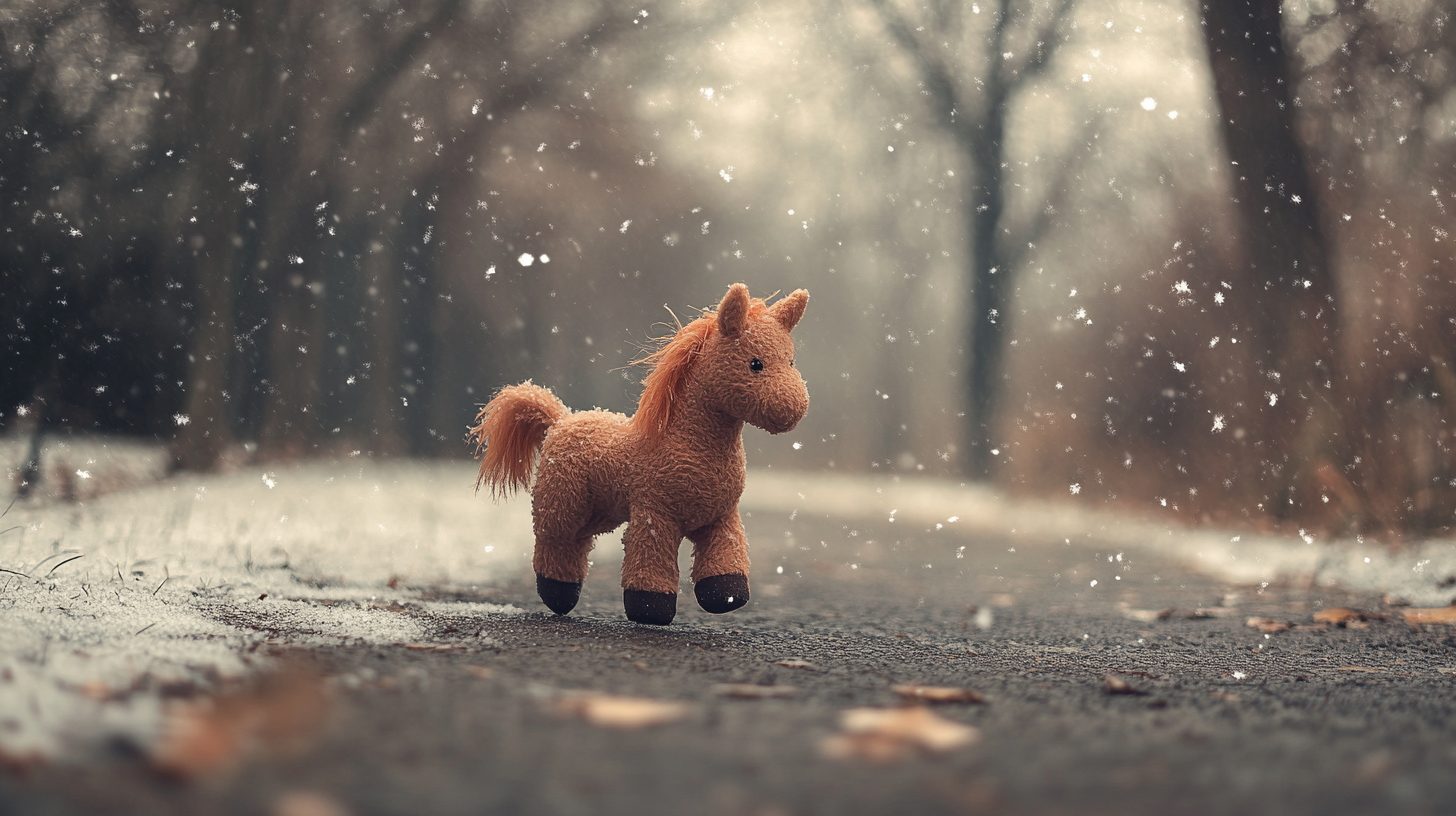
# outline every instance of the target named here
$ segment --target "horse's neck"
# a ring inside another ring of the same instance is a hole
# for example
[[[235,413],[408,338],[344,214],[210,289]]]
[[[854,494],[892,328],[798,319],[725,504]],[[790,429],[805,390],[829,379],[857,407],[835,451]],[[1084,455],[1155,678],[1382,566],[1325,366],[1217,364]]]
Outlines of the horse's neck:
[[[742,447],[742,431],[745,423],[723,413],[706,408],[696,401],[686,400],[677,406],[664,434],[665,441],[682,441],[695,448],[707,447],[730,455],[735,453]]]

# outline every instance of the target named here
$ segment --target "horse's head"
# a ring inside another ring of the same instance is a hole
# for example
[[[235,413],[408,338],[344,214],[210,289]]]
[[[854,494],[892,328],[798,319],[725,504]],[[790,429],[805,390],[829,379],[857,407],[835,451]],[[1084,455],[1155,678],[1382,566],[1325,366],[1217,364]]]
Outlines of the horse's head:
[[[807,412],[809,401],[806,384],[795,366],[795,346],[790,333],[805,312],[809,294],[801,288],[770,306],[762,300],[750,298],[747,287],[741,283],[731,286],[716,312],[716,330],[705,345],[695,378],[704,401],[726,414],[774,434],[791,431]]]
[[[634,422],[646,434],[664,433],[682,401],[689,401],[776,434],[792,430],[808,409],[807,387],[794,365],[794,343],[789,333],[803,315],[809,294],[800,289],[770,306],[761,299],[750,298],[745,284],[733,284],[716,312],[708,312],[681,328],[657,350],[637,362],[651,367]]]

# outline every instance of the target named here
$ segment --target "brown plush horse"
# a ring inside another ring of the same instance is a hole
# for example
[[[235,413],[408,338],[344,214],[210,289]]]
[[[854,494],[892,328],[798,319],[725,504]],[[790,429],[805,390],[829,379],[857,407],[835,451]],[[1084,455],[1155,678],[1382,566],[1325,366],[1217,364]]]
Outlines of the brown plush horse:
[[[563,616],[577,604],[594,537],[627,523],[622,581],[627,618],[642,623],[666,625],[674,619],[679,583],[677,552],[684,536],[694,542],[692,576],[699,605],[710,613],[727,613],[749,601],[747,542],[737,506],[747,477],[741,434],[745,421],[774,434],[792,430],[808,410],[808,389],[794,365],[794,345],[790,333],[806,309],[809,294],[801,289],[769,306],[740,283],[732,286],[718,307],[684,326],[643,362],[652,367],[634,416],[598,410],[574,413],[549,391],[529,382],[504,388],[481,410],[469,435],[483,454],[477,488],[484,482],[498,498],[522,488],[531,490],[535,541],[534,564],[539,595],[551,610]],[[530,478],[537,449],[541,460],[533,488]]]

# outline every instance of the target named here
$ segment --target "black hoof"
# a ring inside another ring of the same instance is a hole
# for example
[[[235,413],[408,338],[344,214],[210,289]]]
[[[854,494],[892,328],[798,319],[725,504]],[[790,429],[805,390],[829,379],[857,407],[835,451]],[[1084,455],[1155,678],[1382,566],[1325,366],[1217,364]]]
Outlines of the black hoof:
[[[548,608],[558,615],[565,615],[573,609],[579,600],[582,584],[578,582],[566,582],[545,577],[537,574],[537,587],[539,596]]]
[[[747,576],[736,574],[726,574],[705,578],[695,584],[695,593],[701,608],[710,613],[721,614],[733,611],[742,607],[749,601],[749,585]]]
[[[640,590],[624,589],[624,607],[628,619],[639,623],[664,626],[670,624],[675,617],[677,597],[675,593],[663,593]]]

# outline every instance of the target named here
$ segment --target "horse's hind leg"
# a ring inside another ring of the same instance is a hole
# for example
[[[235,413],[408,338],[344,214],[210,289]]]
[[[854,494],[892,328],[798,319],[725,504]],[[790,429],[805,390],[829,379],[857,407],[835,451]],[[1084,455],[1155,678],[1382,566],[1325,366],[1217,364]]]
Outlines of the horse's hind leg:
[[[570,548],[559,548],[580,553],[580,558],[576,559],[566,552],[558,553],[567,557],[552,558],[549,554],[543,558],[543,552],[549,552],[538,541],[533,561],[536,573],[538,594],[546,605],[556,614],[564,615],[570,612],[578,602],[586,571],[586,554],[591,550],[592,538],[579,538]],[[572,564],[579,559],[582,568],[576,570]],[[552,574],[569,576],[565,578],[554,578]],[[579,576],[573,580],[572,575]]]
[[[588,558],[592,545],[592,536],[582,536],[584,520],[578,513],[562,512],[560,508],[543,508],[540,502],[533,502],[533,524],[535,535],[533,565],[537,578],[538,593],[545,604],[558,615],[564,615],[571,611],[578,602],[582,584],[588,572]]]

